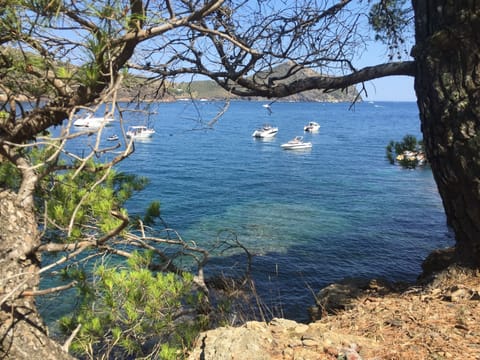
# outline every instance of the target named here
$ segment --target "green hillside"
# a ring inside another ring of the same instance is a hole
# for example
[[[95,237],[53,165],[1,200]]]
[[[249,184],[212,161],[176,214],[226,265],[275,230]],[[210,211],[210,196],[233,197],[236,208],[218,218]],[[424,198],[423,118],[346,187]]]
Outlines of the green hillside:
[[[189,98],[191,97],[197,99],[202,98],[215,99],[219,99],[232,98],[231,94],[230,94],[214,82],[215,81],[208,80],[202,81],[196,81],[188,83],[186,82],[172,84],[172,88],[169,92],[177,98],[183,98],[181,97]]]

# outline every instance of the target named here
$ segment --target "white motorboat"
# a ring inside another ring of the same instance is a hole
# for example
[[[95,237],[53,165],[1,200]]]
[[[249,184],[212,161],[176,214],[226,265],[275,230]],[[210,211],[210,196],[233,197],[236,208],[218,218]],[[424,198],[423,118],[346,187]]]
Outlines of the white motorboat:
[[[317,123],[312,121],[307,124],[309,125],[304,126],[304,131],[309,132],[315,132],[319,131],[320,127],[321,126]]]
[[[147,126],[132,126],[127,130],[126,135],[128,138],[139,139],[144,139],[152,137],[155,132],[156,131],[152,128],[148,128]]]
[[[311,142],[304,142],[302,136],[296,136],[295,138],[281,145],[282,148],[286,150],[298,150],[309,149],[313,146]]]
[[[73,124],[74,126],[79,127],[98,128],[104,124],[107,125],[115,120],[111,117],[96,117],[92,115],[88,115],[88,116],[75,120]]]
[[[400,154],[396,156],[396,160],[399,161],[403,161],[416,162],[416,164],[421,166],[426,164],[426,157],[424,152],[410,151],[407,150]]]
[[[269,138],[273,137],[277,134],[278,130],[278,127],[274,127],[268,124],[264,124],[261,128],[257,129],[253,132],[252,136],[258,138]]]
[[[119,139],[118,135],[114,134],[110,136],[106,139],[109,141],[114,141],[119,140]]]

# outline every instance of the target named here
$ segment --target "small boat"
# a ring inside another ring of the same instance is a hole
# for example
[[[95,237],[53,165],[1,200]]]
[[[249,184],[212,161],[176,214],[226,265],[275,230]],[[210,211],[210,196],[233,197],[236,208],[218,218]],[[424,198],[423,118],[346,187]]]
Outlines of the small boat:
[[[277,134],[278,130],[278,127],[274,127],[268,124],[264,124],[261,128],[258,129],[253,132],[252,136],[258,138],[269,138],[273,137]]]
[[[132,126],[127,130],[126,135],[128,138],[139,139],[143,139],[152,137],[155,132],[154,128],[149,128],[145,126]]]
[[[304,131],[309,132],[315,132],[319,131],[320,127],[321,126],[317,123],[312,121],[307,124],[309,125],[304,126]]]
[[[408,150],[403,152],[403,153],[396,156],[396,160],[399,161],[403,161],[416,162],[418,166],[419,165],[421,166],[426,164],[426,157],[424,152],[410,151],[409,152]]]
[[[106,139],[109,141],[114,141],[119,140],[119,139],[118,135],[114,134],[110,136]]]
[[[309,149],[313,146],[311,142],[304,142],[302,136],[296,136],[295,138],[281,145],[282,148],[286,150],[296,150]]]
[[[75,120],[73,124],[74,126],[79,127],[98,128],[104,124],[107,125],[115,120],[111,117],[95,117],[92,115],[88,115],[88,116]]]

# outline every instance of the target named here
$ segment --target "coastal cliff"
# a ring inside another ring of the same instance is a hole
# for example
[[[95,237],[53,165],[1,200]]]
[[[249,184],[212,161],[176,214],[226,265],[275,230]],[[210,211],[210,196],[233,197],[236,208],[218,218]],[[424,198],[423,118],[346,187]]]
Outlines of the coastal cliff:
[[[480,349],[480,273],[452,266],[414,285],[403,287],[392,287],[381,281],[358,282],[356,287],[352,281],[341,284],[333,284],[322,291],[316,301],[333,307],[323,309],[325,313],[320,320],[305,324],[285,319],[274,319],[270,322],[249,322],[239,327],[223,327],[202,333],[188,359],[220,360],[281,359],[329,360],[406,359],[479,359]]]

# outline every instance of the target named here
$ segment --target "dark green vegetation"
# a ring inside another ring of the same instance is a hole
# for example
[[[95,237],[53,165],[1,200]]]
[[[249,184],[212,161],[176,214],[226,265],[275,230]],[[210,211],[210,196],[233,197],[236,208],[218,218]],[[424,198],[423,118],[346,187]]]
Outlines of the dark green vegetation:
[[[375,39],[384,42],[388,47],[390,61],[394,58],[401,60],[406,53],[406,49],[404,45],[411,35],[411,25],[412,9],[408,5],[408,0],[384,0],[372,5],[369,15],[369,22],[375,32]]]
[[[78,331],[71,347],[73,353],[91,358],[97,358],[99,354],[109,357],[119,358],[136,357],[148,357],[173,360],[183,357],[185,349],[190,348],[200,330],[204,330],[209,322],[207,315],[201,315],[203,306],[208,305],[203,293],[196,291],[192,275],[188,273],[181,274],[154,272],[148,270],[155,254],[149,251],[134,254],[125,265],[98,265],[93,275],[94,281],[81,288],[84,294],[80,305],[74,314],[61,319],[61,325],[66,335]]]
[[[405,168],[409,168],[413,169],[420,165],[425,165],[426,161],[425,155],[424,146],[422,141],[417,141],[416,137],[412,135],[405,135],[401,142],[390,141],[386,148],[386,154],[387,158],[391,164],[394,164],[396,160],[401,166]]]

